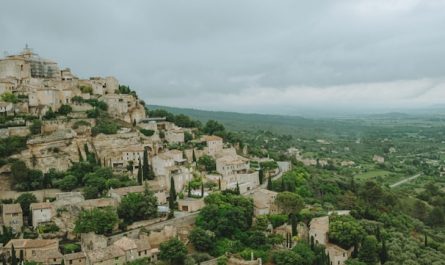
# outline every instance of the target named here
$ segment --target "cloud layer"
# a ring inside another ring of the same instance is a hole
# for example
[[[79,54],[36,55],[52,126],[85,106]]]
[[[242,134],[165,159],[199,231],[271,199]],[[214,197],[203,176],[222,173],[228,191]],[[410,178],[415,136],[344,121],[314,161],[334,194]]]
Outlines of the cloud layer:
[[[213,109],[271,113],[299,114],[303,109],[351,109],[363,108],[377,110],[391,109],[395,107],[412,108],[442,103],[444,98],[445,48],[445,1],[398,0],[280,1],[231,0],[219,1],[196,0],[182,1],[87,1],[63,2],[52,0],[33,1],[11,0],[2,2],[0,13],[0,51],[16,52],[27,43],[43,56],[55,59],[63,66],[68,66],[82,77],[98,75],[113,75],[136,90],[150,103]]]

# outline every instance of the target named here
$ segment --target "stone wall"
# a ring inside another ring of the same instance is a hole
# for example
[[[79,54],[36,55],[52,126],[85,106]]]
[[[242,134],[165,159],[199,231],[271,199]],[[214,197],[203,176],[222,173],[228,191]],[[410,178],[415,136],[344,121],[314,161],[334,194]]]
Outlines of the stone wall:
[[[55,198],[58,193],[61,193],[61,190],[57,189],[42,189],[44,190],[29,191],[29,193],[31,193],[35,195],[38,201],[43,202],[45,198]],[[1,191],[0,194],[0,199],[15,199],[25,192],[9,191]]]

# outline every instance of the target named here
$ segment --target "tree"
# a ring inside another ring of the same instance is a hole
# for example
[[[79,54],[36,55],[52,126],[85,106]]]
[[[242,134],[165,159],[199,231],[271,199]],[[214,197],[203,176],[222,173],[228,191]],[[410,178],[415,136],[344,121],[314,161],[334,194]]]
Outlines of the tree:
[[[198,165],[203,169],[208,172],[211,172],[216,170],[216,163],[214,159],[210,156],[206,155],[202,155],[198,160]]]
[[[189,238],[195,249],[199,251],[208,252],[212,250],[214,246],[215,238],[215,234],[209,230],[205,230],[199,227],[195,227],[191,232],[189,236]]]
[[[273,251],[272,258],[273,262],[277,265],[297,265],[304,264],[304,261],[302,257],[295,252],[290,250],[279,250],[274,252]]]
[[[15,202],[20,204],[21,207],[23,212],[23,216],[27,216],[29,219],[30,215],[30,205],[37,202],[37,199],[35,195],[31,193],[22,193],[15,201]]]
[[[205,197],[204,196],[204,184],[202,181],[201,186],[201,198]]]
[[[376,265],[379,260],[379,255],[378,257],[379,252],[379,248],[377,239],[373,236],[366,236],[361,246],[358,257],[360,261],[364,262],[368,265]]]
[[[12,254],[11,259],[11,264],[13,265],[17,265],[18,262],[17,261],[16,253],[13,243],[11,249]]]
[[[235,193],[239,195],[240,195],[240,189],[238,181],[236,184]]]
[[[138,171],[137,176],[137,180],[140,186],[141,184],[142,186],[143,178],[143,173],[142,173],[143,171],[141,163],[141,160],[139,159]]]
[[[53,111],[51,107],[50,107],[46,113],[44,114],[43,119],[48,120],[55,119],[56,117],[56,113]]]
[[[207,134],[212,135],[219,132],[224,132],[225,130],[224,126],[216,121],[214,120],[209,120],[205,125],[203,128],[203,132]]]
[[[192,149],[192,161],[195,162],[197,161],[194,149]]]
[[[352,246],[358,245],[364,237],[366,233],[362,226],[351,216],[346,215],[344,216],[331,216],[329,226],[329,240],[337,244],[346,249],[348,249]]]
[[[261,168],[259,171],[259,181],[260,185],[263,184],[264,178],[264,172]]]
[[[31,134],[36,135],[41,133],[42,121],[38,119],[36,119],[32,121],[32,125],[30,127]]]
[[[388,252],[386,244],[386,240],[384,239],[383,238],[381,249],[379,255],[380,259],[380,263],[383,264],[385,264],[388,260],[389,256],[388,258]]]
[[[187,249],[185,245],[178,239],[174,238],[162,243],[161,242],[159,256],[161,260],[165,261],[172,265],[181,265],[183,264],[187,254]]]
[[[169,208],[172,210],[176,208],[176,203],[175,203],[177,198],[177,194],[176,192],[174,179],[172,176],[170,179],[170,183],[169,200]]]
[[[282,192],[277,195],[276,202],[277,206],[286,214],[290,215],[291,214],[298,214],[300,210],[304,208],[304,202],[302,198],[297,194],[289,192]]]
[[[419,200],[416,200],[414,204],[413,211],[413,216],[418,219],[422,221],[425,221],[428,215],[428,213],[426,205],[423,201]]]
[[[315,255],[308,244],[303,241],[299,241],[293,248],[292,251],[299,255],[301,258],[302,256],[303,263],[300,264],[304,265],[311,265],[314,263],[315,259]]]
[[[115,211],[110,207],[105,208],[95,208],[91,210],[83,210],[79,215],[75,223],[74,232],[78,234],[83,233],[93,232],[97,234],[110,234],[118,223],[119,219]]]
[[[17,96],[10,92],[6,92],[2,94],[1,97],[0,97],[2,101],[13,103],[17,103],[18,101],[18,100]]]
[[[271,177],[268,177],[267,189],[269,190],[273,190],[272,180]]]
[[[149,173],[150,169],[149,168],[148,159],[148,155],[147,148],[144,148],[143,157],[142,174],[143,172],[143,180],[147,180],[151,179]]]
[[[58,114],[62,115],[66,115],[72,112],[72,107],[69,105],[64,104],[62,105],[61,106],[58,111]]]
[[[58,182],[58,186],[61,190],[66,191],[70,191],[77,187],[77,179],[75,176],[71,175],[68,175],[63,178],[63,179]]]
[[[29,185],[29,181],[28,177],[29,171],[25,163],[26,162],[20,161],[22,160],[16,160],[11,166],[11,173],[12,179],[14,184]]]
[[[433,227],[438,227],[444,225],[445,221],[445,215],[444,211],[440,208],[438,207],[434,207],[432,211],[430,213],[427,220],[427,223]]]
[[[125,224],[130,224],[136,221],[145,220],[157,217],[157,199],[151,191],[146,188],[143,193],[130,193],[123,198],[117,210],[118,216],[123,219]]]

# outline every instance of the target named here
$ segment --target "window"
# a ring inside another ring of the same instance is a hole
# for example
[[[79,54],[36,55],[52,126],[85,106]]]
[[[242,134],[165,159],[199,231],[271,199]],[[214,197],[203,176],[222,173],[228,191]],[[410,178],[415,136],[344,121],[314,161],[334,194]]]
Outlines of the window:
[[[71,260],[70,259],[69,264],[72,264],[74,262]]]

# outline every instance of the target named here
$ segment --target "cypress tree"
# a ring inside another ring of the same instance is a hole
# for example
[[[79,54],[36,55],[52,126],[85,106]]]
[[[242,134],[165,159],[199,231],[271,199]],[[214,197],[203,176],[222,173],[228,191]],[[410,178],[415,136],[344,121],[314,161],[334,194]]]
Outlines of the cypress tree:
[[[192,153],[192,161],[195,162],[197,161],[194,149],[191,150],[193,150]]]
[[[264,174],[263,169],[260,169],[259,172],[259,179],[260,185],[263,184],[264,176]]]
[[[201,198],[205,197],[204,196],[204,185],[202,182],[201,187]]]
[[[428,240],[426,232],[424,235],[424,246],[427,247],[428,245]]]
[[[143,157],[143,165],[142,176],[144,180],[153,179],[148,175],[150,174],[149,171],[150,171],[148,161],[148,157],[147,148],[144,148]]]
[[[310,240],[310,244],[311,250],[314,250],[315,247],[314,236],[311,236]]]
[[[270,190],[274,189],[273,188],[272,184],[272,180],[271,177],[268,177],[267,189]]]
[[[380,255],[380,260],[381,264],[385,264],[387,262],[388,258],[388,253],[385,240],[383,240],[382,243],[381,251],[379,257]]]
[[[11,263],[13,265],[17,265],[17,259],[15,250],[14,245],[12,245],[11,252],[12,252]]]
[[[238,194],[239,196],[240,192],[239,183],[237,182],[235,190],[236,194]]]
[[[357,187],[356,185],[354,176],[351,177],[351,182],[350,187],[351,185],[351,191],[354,193],[358,192],[357,191]]]
[[[221,189],[221,178],[219,178],[218,181],[218,187],[220,191]]]
[[[177,194],[175,188],[175,184],[174,179],[175,178],[171,177],[170,186],[170,195],[173,199],[175,202],[177,198]]]
[[[80,148],[78,147],[79,161],[79,162],[83,162],[84,160],[82,156]]]
[[[285,185],[284,178],[282,175],[281,180],[281,191],[285,191],[286,190]]]
[[[3,254],[2,260],[2,264],[4,265],[7,265],[6,258]]]
[[[138,171],[137,176],[137,180],[140,186],[142,184],[143,178],[142,169],[141,160],[139,159]]]
[[[292,232],[292,236],[296,236],[297,234],[297,219],[296,214],[292,213],[290,217],[291,217],[291,222]]]
[[[20,250],[19,263],[22,264],[23,264],[24,260],[24,254],[23,250]]]

